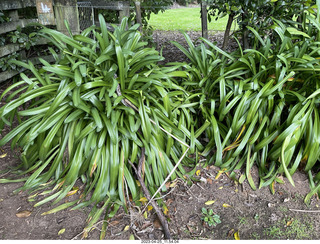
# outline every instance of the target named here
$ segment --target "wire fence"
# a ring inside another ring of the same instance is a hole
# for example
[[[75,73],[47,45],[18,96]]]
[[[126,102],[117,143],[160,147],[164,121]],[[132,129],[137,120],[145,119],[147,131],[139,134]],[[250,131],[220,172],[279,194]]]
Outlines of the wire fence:
[[[101,9],[118,11],[124,8],[123,2],[111,1],[105,1],[101,2],[97,1],[91,1],[89,0],[85,1],[81,1],[81,0],[77,2],[77,6],[79,15],[79,21],[80,29],[81,31],[93,25],[95,25],[96,16],[95,15],[97,11],[94,10]],[[156,6],[152,5],[146,6],[141,6],[143,10],[156,9],[163,9],[163,6],[156,5]],[[184,8],[186,6],[181,6],[174,2],[172,6],[168,6],[166,7],[167,9],[180,7]],[[130,5],[127,1],[128,6],[126,4],[125,8],[128,8],[130,12],[135,10],[135,6]],[[193,7],[194,7],[198,5],[193,5]]]
[[[85,1],[87,2],[80,2],[76,3],[78,4],[79,22],[80,28],[81,31],[93,25],[94,25],[94,8],[91,2],[89,1]]]

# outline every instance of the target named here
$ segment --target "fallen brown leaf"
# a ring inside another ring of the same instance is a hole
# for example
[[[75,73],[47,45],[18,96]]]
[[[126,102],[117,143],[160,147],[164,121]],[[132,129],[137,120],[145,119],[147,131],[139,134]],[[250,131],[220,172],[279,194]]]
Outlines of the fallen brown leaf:
[[[169,199],[166,201],[166,205],[168,205],[169,206],[173,201],[174,203],[173,199]]]
[[[16,213],[16,216],[19,218],[25,218],[30,216],[32,212],[27,210],[26,210]]]
[[[116,226],[115,225],[119,224],[119,221],[114,221],[110,222],[111,227],[112,226]]]
[[[171,184],[170,182],[167,182],[165,185],[167,189],[169,189]]]
[[[156,218],[153,223],[153,224],[156,229],[160,229],[161,228],[161,224],[158,218]]]
[[[232,228],[228,233],[228,237],[231,237],[235,232],[234,228],[233,230]]]

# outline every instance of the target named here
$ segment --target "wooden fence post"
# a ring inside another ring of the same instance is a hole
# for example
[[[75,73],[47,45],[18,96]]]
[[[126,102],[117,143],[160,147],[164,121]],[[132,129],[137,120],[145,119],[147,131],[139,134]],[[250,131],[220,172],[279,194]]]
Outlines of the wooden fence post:
[[[127,1],[123,2],[119,2],[120,5],[123,5],[118,7],[121,7],[122,10],[119,11],[119,19],[121,23],[121,20],[125,17],[129,17],[130,15],[130,3]]]
[[[141,10],[141,0],[135,0],[134,4],[135,2],[136,15],[136,19],[137,23],[141,24],[140,25],[139,30],[141,33],[142,29],[142,25]]]
[[[65,25],[65,19],[69,24],[70,29],[73,34],[79,34],[80,32],[79,17],[77,5],[77,0],[54,0],[55,4],[54,9],[55,13],[57,30],[65,34],[68,34],[68,31]]]
[[[206,0],[202,0],[201,3],[201,16],[202,32],[202,37],[206,38],[207,40],[208,38],[208,33],[207,16],[207,4]]]
[[[53,10],[53,1],[51,0],[36,0],[36,4],[38,19],[40,24],[45,25],[56,25]]]

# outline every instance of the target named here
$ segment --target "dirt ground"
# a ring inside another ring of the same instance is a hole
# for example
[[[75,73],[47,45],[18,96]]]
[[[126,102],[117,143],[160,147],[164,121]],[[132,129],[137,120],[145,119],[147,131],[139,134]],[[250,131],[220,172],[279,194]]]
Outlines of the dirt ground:
[[[241,185],[237,185],[224,173],[219,175],[219,169],[213,166],[204,167],[200,166],[196,176],[197,180],[190,185],[181,179],[168,183],[168,191],[163,193],[163,199],[168,207],[167,215],[170,232],[173,238],[179,240],[224,240],[245,239],[258,240],[297,239],[316,240],[320,239],[320,201],[314,197],[308,207],[304,202],[304,197],[309,191],[308,179],[304,173],[298,171],[293,177],[296,187],[294,187],[284,178],[284,184],[275,184],[275,195],[271,194],[269,188],[264,188],[253,191],[246,181]],[[52,240],[79,240],[86,225],[87,215],[90,211],[90,207],[80,210],[71,211],[67,209],[50,215],[40,215],[53,207],[49,203],[35,208],[35,202],[28,202],[28,192],[13,194],[14,190],[23,185],[23,183],[13,183],[9,184],[0,184],[0,240],[37,240],[41,239]],[[153,210],[149,211],[147,218],[139,214],[139,208],[132,208],[128,213],[124,212],[122,208],[108,223],[106,239],[113,240],[128,240],[133,238],[137,240],[159,240],[164,238],[161,226]],[[182,35],[177,32],[154,32],[154,39],[157,43],[158,48],[163,47],[163,54],[166,58],[166,62],[173,61],[187,61],[175,47],[169,43],[169,40],[176,40],[183,44]],[[10,149],[10,144],[2,147],[0,159],[0,172],[19,163],[17,156]],[[202,219],[202,207],[211,210],[220,217],[221,223],[210,227]],[[98,240],[103,221],[99,221],[87,239],[92,240]],[[218,46],[222,44],[223,33],[210,33],[210,39],[217,42]],[[197,32],[188,32],[194,41],[201,35]],[[258,187],[257,171],[253,170],[252,174]],[[65,199],[65,201],[73,201],[78,195],[74,195]],[[11,174],[2,172],[0,178],[7,178]]]

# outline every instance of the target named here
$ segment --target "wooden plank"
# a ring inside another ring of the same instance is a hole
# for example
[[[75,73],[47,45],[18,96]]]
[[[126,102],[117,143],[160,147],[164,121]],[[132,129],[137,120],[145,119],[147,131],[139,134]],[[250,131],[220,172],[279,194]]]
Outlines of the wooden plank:
[[[19,20],[19,17],[18,10],[9,10],[11,11],[7,11],[6,14],[10,19],[10,21],[15,21]]]
[[[21,19],[21,20],[4,23],[0,25],[0,34],[1,34],[16,30],[18,25],[19,26],[22,28],[28,25],[29,24],[38,22],[38,20],[36,19]]]
[[[36,1],[34,0],[1,0],[0,3],[0,10],[6,10],[19,9],[29,7],[35,7],[36,5]]]
[[[77,0],[55,0],[55,4],[54,11],[56,19],[56,22],[57,30],[65,34],[68,34],[68,31],[65,25],[65,21],[67,21],[72,34],[79,34],[80,32],[79,15],[78,13]]]
[[[53,4],[52,0],[36,0],[37,16],[38,14],[39,23],[43,25],[54,25],[56,24],[53,11]]]
[[[7,71],[0,73],[0,83],[5,81],[17,75],[21,72],[23,72],[26,69],[22,69],[22,71],[20,71],[20,72],[15,70],[9,71]]]
[[[20,48],[20,44],[7,44],[9,45],[1,46],[0,49],[0,57],[2,57],[18,51],[19,51],[21,47]]]
[[[35,65],[42,63],[39,61],[39,58],[43,59],[48,62],[51,63],[55,62],[55,60],[53,56],[51,55],[45,55],[47,56],[34,57],[29,60]]]
[[[104,0],[91,0],[91,3],[94,8],[103,9],[115,10],[120,11],[124,10],[127,6],[131,6],[130,5],[129,1],[113,1],[115,2],[108,1],[108,2]]]
[[[121,5],[120,5],[122,9],[122,10],[119,11],[119,17],[120,23],[121,21],[124,17],[128,17],[129,19],[130,15],[130,3],[128,2],[121,2]]]
[[[9,45],[1,46],[0,49],[0,57],[2,57],[18,51],[24,49],[23,45],[21,44],[7,44]],[[44,45],[48,43],[49,41],[47,39],[43,38],[39,38],[33,46],[42,45]]]

